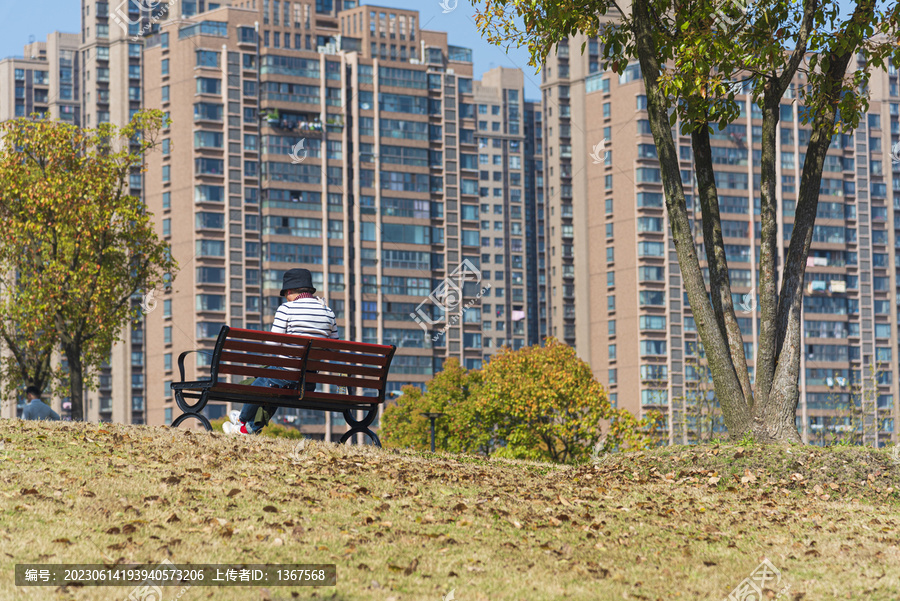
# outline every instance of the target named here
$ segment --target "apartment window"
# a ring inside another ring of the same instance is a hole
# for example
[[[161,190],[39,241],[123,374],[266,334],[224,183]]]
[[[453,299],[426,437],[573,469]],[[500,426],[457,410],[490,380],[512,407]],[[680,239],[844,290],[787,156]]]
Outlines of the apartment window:
[[[169,91],[169,87],[170,86],[166,85],[161,87],[161,96],[162,102],[169,102],[170,96]]]
[[[216,51],[206,50],[196,50],[196,66],[198,67],[219,68],[219,59],[220,53]]]
[[[665,252],[665,244],[661,242],[647,242],[643,241],[638,243],[638,257],[663,257]]]
[[[640,351],[641,355],[666,355],[666,349],[667,345],[665,340],[640,340]]]
[[[196,90],[198,94],[210,94],[217,95],[221,94],[221,79],[201,77],[196,79]],[[164,87],[168,89],[168,86]]]
[[[169,59],[163,59],[161,62],[161,74],[165,76],[169,74]]]
[[[641,330],[651,330],[664,331],[666,328],[666,316],[646,315],[642,315],[639,319],[639,326]]]

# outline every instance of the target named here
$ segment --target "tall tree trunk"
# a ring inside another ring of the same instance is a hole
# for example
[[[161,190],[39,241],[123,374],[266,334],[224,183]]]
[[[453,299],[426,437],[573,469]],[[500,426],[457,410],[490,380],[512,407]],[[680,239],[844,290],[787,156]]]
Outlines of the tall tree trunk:
[[[73,421],[85,421],[84,404],[84,392],[83,363],[81,357],[81,349],[79,344],[75,343],[63,343],[63,349],[68,362],[69,372],[69,382],[71,409],[71,416]]]
[[[801,319],[805,268],[813,235],[824,161],[832,139],[832,133],[845,75],[850,61],[855,54],[859,41],[846,43],[843,54],[833,53],[823,57],[820,65],[824,72],[825,80],[822,87],[823,102],[818,103],[820,109],[816,116],[803,168],[793,230],[785,266],[776,322],[777,342],[776,351],[778,358],[770,394],[765,404],[759,405],[754,413],[754,435],[761,440],[796,442],[801,440],[795,424],[796,409],[799,402],[799,379],[801,344]],[[869,20],[875,4],[861,1],[857,6],[855,17],[867,11]]]
[[[783,93],[776,79],[772,78],[767,82],[763,97],[763,116],[761,148],[761,208],[760,223],[761,229],[759,269],[759,298],[760,322],[756,363],[756,404],[766,406],[772,385],[777,355],[777,330],[776,319],[778,299],[777,293],[778,273],[777,260],[778,254],[777,223],[778,201],[776,197],[776,153],[777,127],[780,116],[780,99]]]
[[[658,152],[667,210],[680,268],[697,327],[707,355],[717,397],[722,406],[726,424],[731,436],[739,438],[749,431],[751,424],[750,412],[726,342],[708,297],[697,254],[688,216],[678,163],[678,158],[669,122],[665,98],[659,86],[660,66],[652,35],[653,22],[649,12],[648,0],[636,0],[633,6],[636,50],[640,63],[648,100],[648,112],[651,129]]]
[[[736,375],[740,382],[745,401],[748,407],[753,406],[753,396],[743,344],[743,337],[735,315],[730,280],[724,246],[711,152],[709,133],[706,123],[698,124],[692,135],[692,144],[694,152],[695,171],[698,182],[698,199],[701,207],[703,235],[710,275],[710,290],[714,311],[721,334],[727,341]]]

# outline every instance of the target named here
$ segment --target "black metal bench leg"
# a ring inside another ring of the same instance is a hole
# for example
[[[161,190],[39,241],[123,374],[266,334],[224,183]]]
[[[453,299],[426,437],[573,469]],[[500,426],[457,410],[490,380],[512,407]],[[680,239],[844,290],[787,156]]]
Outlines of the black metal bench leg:
[[[380,439],[369,427],[378,415],[378,407],[375,406],[370,409],[362,420],[356,420],[354,416],[354,410],[347,410],[343,411],[343,415],[347,423],[351,429],[343,435],[340,440],[341,444],[345,443],[354,433],[364,433],[373,441],[376,446],[381,447]]]
[[[204,427],[208,431],[212,431],[212,427],[210,422],[203,414],[197,413],[184,413],[177,418],[173,421],[170,427],[176,428],[184,421],[191,418],[197,419]]]
[[[198,400],[195,404],[191,405],[185,401],[183,391],[176,390],[174,394],[176,403],[183,413],[172,422],[171,427],[177,427],[187,419],[192,418],[197,419],[204,427],[208,431],[212,431],[212,427],[208,419],[200,412],[207,405],[209,393],[205,391],[201,393]]]

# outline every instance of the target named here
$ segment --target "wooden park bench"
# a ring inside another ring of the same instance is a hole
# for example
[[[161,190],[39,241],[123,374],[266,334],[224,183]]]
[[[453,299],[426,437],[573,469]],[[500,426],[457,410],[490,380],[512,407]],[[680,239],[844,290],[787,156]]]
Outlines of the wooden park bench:
[[[189,418],[198,419],[207,430],[212,430],[210,422],[201,412],[209,401],[232,401],[289,408],[342,412],[350,430],[339,440],[342,444],[355,433],[365,433],[380,447],[380,439],[369,427],[377,416],[378,406],[384,402],[387,378],[395,347],[322,338],[298,336],[222,326],[213,351],[198,350],[182,352],[177,359],[181,381],[171,385],[177,405],[183,412],[171,425],[176,427]],[[185,381],[184,359],[191,352],[211,353],[210,377],[193,381]],[[229,376],[236,376],[243,380],[249,377],[269,377],[295,382],[290,388],[263,387],[227,381]],[[346,388],[335,393],[322,390],[325,384]],[[356,410],[367,410],[364,419],[356,420]],[[318,385],[316,390],[305,390],[313,384]],[[186,399],[197,400],[192,405]]]

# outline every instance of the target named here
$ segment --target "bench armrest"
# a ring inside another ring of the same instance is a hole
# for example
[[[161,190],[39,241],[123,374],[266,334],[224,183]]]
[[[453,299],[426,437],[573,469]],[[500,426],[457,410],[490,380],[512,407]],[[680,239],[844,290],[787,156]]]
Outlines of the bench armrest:
[[[214,355],[214,351],[199,349],[183,351],[179,356],[177,361],[180,374],[181,382],[185,381],[184,359],[187,355],[194,352],[199,353],[203,353],[211,355]]]

